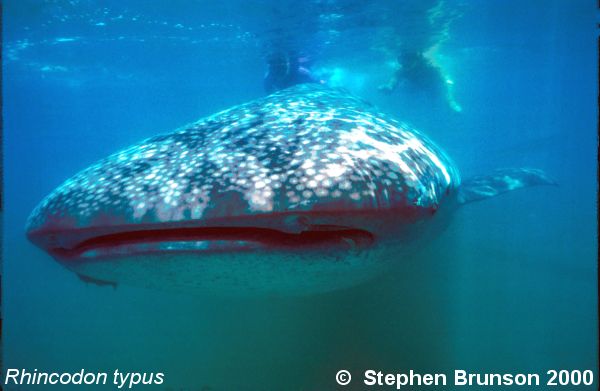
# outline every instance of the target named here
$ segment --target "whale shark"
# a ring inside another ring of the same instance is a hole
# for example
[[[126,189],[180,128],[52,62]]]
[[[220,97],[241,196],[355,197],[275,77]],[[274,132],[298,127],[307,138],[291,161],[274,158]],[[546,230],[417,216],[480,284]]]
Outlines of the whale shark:
[[[411,259],[419,247],[427,244],[447,225],[453,212],[460,206],[520,188],[556,183],[541,170],[529,168],[510,168],[462,181],[454,162],[424,134],[343,90],[305,83],[219,112],[166,134],[154,136],[103,159],[70,178],[44,198],[32,212],[25,227],[28,239],[85,281],[103,285],[127,284],[160,289],[241,294],[264,293],[308,294],[331,291],[359,284],[389,269],[391,265]]]

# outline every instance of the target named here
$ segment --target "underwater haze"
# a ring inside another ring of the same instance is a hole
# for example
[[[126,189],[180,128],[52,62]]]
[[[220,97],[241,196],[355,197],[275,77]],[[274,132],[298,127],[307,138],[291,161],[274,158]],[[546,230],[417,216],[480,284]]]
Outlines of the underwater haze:
[[[389,372],[451,373],[455,368],[480,373],[540,373],[543,380],[548,369],[594,370],[598,367],[597,290],[597,70],[598,8],[594,0],[391,1],[325,0],[117,1],[72,0],[68,1],[4,0],[3,5],[3,137],[4,170],[2,310],[3,314],[2,367],[54,372],[114,372],[164,372],[165,384],[133,387],[166,390],[336,390],[335,373],[344,368],[353,374],[352,384],[344,389],[364,389],[361,375],[367,368]],[[296,59],[314,78],[331,87],[345,89],[425,133],[454,160],[463,179],[508,167],[535,167],[544,171],[559,184],[522,189],[459,208],[449,226],[412,257],[398,257],[390,271],[356,286],[321,294],[229,297],[118,285],[114,288],[84,282],[26,239],[25,226],[28,216],[41,199],[71,176],[110,154],[156,134],[167,132],[216,112],[267,95],[265,79],[272,58]],[[73,389],[77,386],[7,386],[5,390]],[[116,389],[111,384],[97,389]]]

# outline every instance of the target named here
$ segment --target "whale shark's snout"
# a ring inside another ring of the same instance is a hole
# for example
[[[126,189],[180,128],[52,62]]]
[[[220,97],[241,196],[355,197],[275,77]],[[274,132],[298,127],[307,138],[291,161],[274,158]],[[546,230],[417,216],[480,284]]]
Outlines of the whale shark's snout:
[[[375,111],[370,105],[341,91],[307,85],[294,87],[255,101],[229,109],[165,135],[157,136],[111,156],[84,170],[60,186],[40,203],[30,216],[27,226],[28,238],[67,267],[86,277],[118,282],[142,281],[146,285],[223,285],[284,288],[319,285],[319,290],[329,290],[365,276],[373,263],[381,262],[382,254],[396,251],[405,231],[416,222],[432,215],[441,203],[460,183],[453,165],[439,149],[423,135]],[[345,274],[341,270],[351,270],[353,275]]]

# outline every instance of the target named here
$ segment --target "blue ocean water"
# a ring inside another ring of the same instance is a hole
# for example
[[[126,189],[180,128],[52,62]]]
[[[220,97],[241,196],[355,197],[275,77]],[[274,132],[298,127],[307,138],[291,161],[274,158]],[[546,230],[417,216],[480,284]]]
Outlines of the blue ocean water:
[[[343,367],[355,374],[354,387],[365,368],[387,371],[450,372],[455,369],[485,372],[545,372],[550,369],[595,369],[597,365],[597,134],[597,9],[593,1],[304,1],[170,1],[13,1],[3,3],[4,235],[3,264],[3,367],[56,371],[94,371],[165,372],[165,384],[154,388],[172,390],[277,390],[336,389],[334,374]],[[265,95],[263,83],[268,55],[279,50],[307,57],[307,68],[333,86],[345,88],[425,132],[455,160],[464,179],[502,167],[538,167],[556,179],[560,186],[524,189],[460,208],[449,228],[413,259],[399,259],[398,271],[351,289],[308,297],[227,298],[148,290],[121,286],[116,289],[85,284],[25,239],[24,228],[28,214],[46,194],[80,169],[143,138],[175,128],[222,109]],[[418,90],[402,85],[388,95],[377,89],[392,77],[398,49],[426,50],[449,81],[460,112]]]

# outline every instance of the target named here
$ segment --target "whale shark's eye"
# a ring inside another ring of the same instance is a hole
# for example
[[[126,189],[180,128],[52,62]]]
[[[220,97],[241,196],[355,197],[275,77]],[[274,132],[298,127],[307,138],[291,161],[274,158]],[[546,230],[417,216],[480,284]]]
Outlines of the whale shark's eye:
[[[258,227],[190,227],[123,231],[90,237],[69,247],[55,247],[48,250],[54,257],[65,260],[73,260],[83,258],[93,258],[118,254],[123,255],[155,252],[186,251],[202,253],[220,251],[246,251],[259,249],[278,249],[303,251],[309,249],[328,247],[328,248],[345,250],[366,248],[374,243],[375,237],[371,232],[356,228],[328,225],[324,226],[313,226],[298,233],[290,233],[274,229]]]

